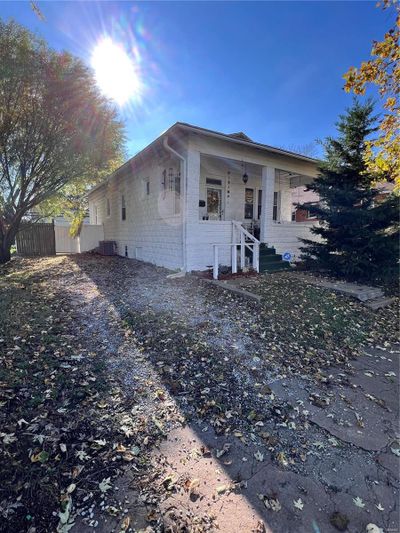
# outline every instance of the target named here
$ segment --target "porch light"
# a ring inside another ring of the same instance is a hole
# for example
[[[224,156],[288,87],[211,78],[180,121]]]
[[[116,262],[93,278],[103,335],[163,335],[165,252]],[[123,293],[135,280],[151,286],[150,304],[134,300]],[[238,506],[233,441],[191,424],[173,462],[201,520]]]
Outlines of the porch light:
[[[244,171],[244,172],[242,176],[243,183],[246,184],[248,181],[248,175],[246,171],[246,167],[244,162],[242,160],[242,167]]]

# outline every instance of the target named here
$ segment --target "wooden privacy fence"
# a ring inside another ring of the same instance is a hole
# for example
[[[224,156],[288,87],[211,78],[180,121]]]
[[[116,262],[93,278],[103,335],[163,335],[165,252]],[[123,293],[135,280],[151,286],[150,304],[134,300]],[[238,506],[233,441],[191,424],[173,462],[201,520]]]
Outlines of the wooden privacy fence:
[[[99,246],[99,241],[104,240],[104,231],[102,225],[83,225],[80,236],[75,238],[71,236],[69,232],[70,228],[68,225],[55,225],[52,223],[36,223],[22,228],[16,237],[17,251],[20,255],[27,256],[39,256],[54,255],[57,253],[79,253],[95,249]]]
[[[16,239],[17,250],[19,254],[26,256],[41,256],[56,255],[56,244],[54,227],[54,223],[34,223],[34,224],[23,226],[17,234]]]

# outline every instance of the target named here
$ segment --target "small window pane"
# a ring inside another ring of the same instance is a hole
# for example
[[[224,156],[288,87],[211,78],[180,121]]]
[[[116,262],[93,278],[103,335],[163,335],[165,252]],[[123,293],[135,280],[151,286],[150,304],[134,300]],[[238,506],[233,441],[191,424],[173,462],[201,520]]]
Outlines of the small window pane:
[[[249,188],[245,188],[245,207],[244,218],[249,219],[253,219],[254,209],[254,189]]]
[[[126,219],[126,211],[125,198],[123,194],[121,197],[121,218],[124,222]]]
[[[257,218],[260,219],[261,219],[262,201],[262,190],[258,190],[258,207]]]
[[[178,174],[175,178],[175,191],[174,210],[174,214],[179,214],[180,212],[180,195],[181,181],[180,174]]]
[[[222,186],[222,180],[218,179],[210,178],[206,178],[206,183],[207,185],[211,185]]]
[[[278,198],[279,194],[278,192],[274,192],[273,207],[273,220],[276,221],[278,220]]]

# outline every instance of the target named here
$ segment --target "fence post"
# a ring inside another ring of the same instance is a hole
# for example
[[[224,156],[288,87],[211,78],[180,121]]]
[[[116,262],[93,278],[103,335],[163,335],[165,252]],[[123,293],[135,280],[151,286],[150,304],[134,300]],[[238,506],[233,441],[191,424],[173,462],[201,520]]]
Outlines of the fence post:
[[[257,271],[259,274],[259,245],[258,243],[254,243],[253,250],[253,269]]]
[[[232,269],[232,273],[237,273],[237,248],[236,244],[235,244],[231,246],[231,255]]]
[[[217,280],[218,278],[218,246],[216,245],[214,245],[214,254],[213,273],[213,279]]]
[[[240,234],[240,264],[242,271],[245,267],[245,246],[244,235],[242,231]]]

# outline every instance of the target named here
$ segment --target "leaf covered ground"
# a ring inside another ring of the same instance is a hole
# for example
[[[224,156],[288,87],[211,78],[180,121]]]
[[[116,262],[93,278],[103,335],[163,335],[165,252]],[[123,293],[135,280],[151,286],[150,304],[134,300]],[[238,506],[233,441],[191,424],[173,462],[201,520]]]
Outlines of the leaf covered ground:
[[[239,439],[242,446],[258,446],[252,457],[257,464],[268,459],[277,469],[287,469],[299,475],[312,476],[313,459],[324,455],[329,435],[320,436],[303,412],[273,394],[271,384],[284,378],[298,377],[313,385],[332,381],[331,368],[339,366],[345,375],[366,344],[388,347],[398,339],[396,305],[376,313],[355,301],[296,279],[285,273],[250,280],[254,290],[265,297],[261,305],[252,304],[211,287],[194,278],[167,279],[167,271],[126,259],[85,256],[15,261],[1,270],[0,399],[0,495],[1,531],[68,531],[77,517],[88,527],[97,527],[97,511],[117,519],[119,531],[139,530],[114,497],[114,481],[128,470],[140,503],[147,505],[143,523],[155,531],[166,531],[168,526],[158,504],[176,489],[152,461],[152,451],[172,429],[187,424],[207,424],[217,435]],[[205,517],[196,523],[197,531],[212,531],[213,518]],[[345,444],[333,452],[350,461],[356,452]],[[296,493],[294,508],[299,513],[306,497]],[[316,394],[312,401],[323,409],[327,397]],[[187,524],[181,530],[196,531]]]

